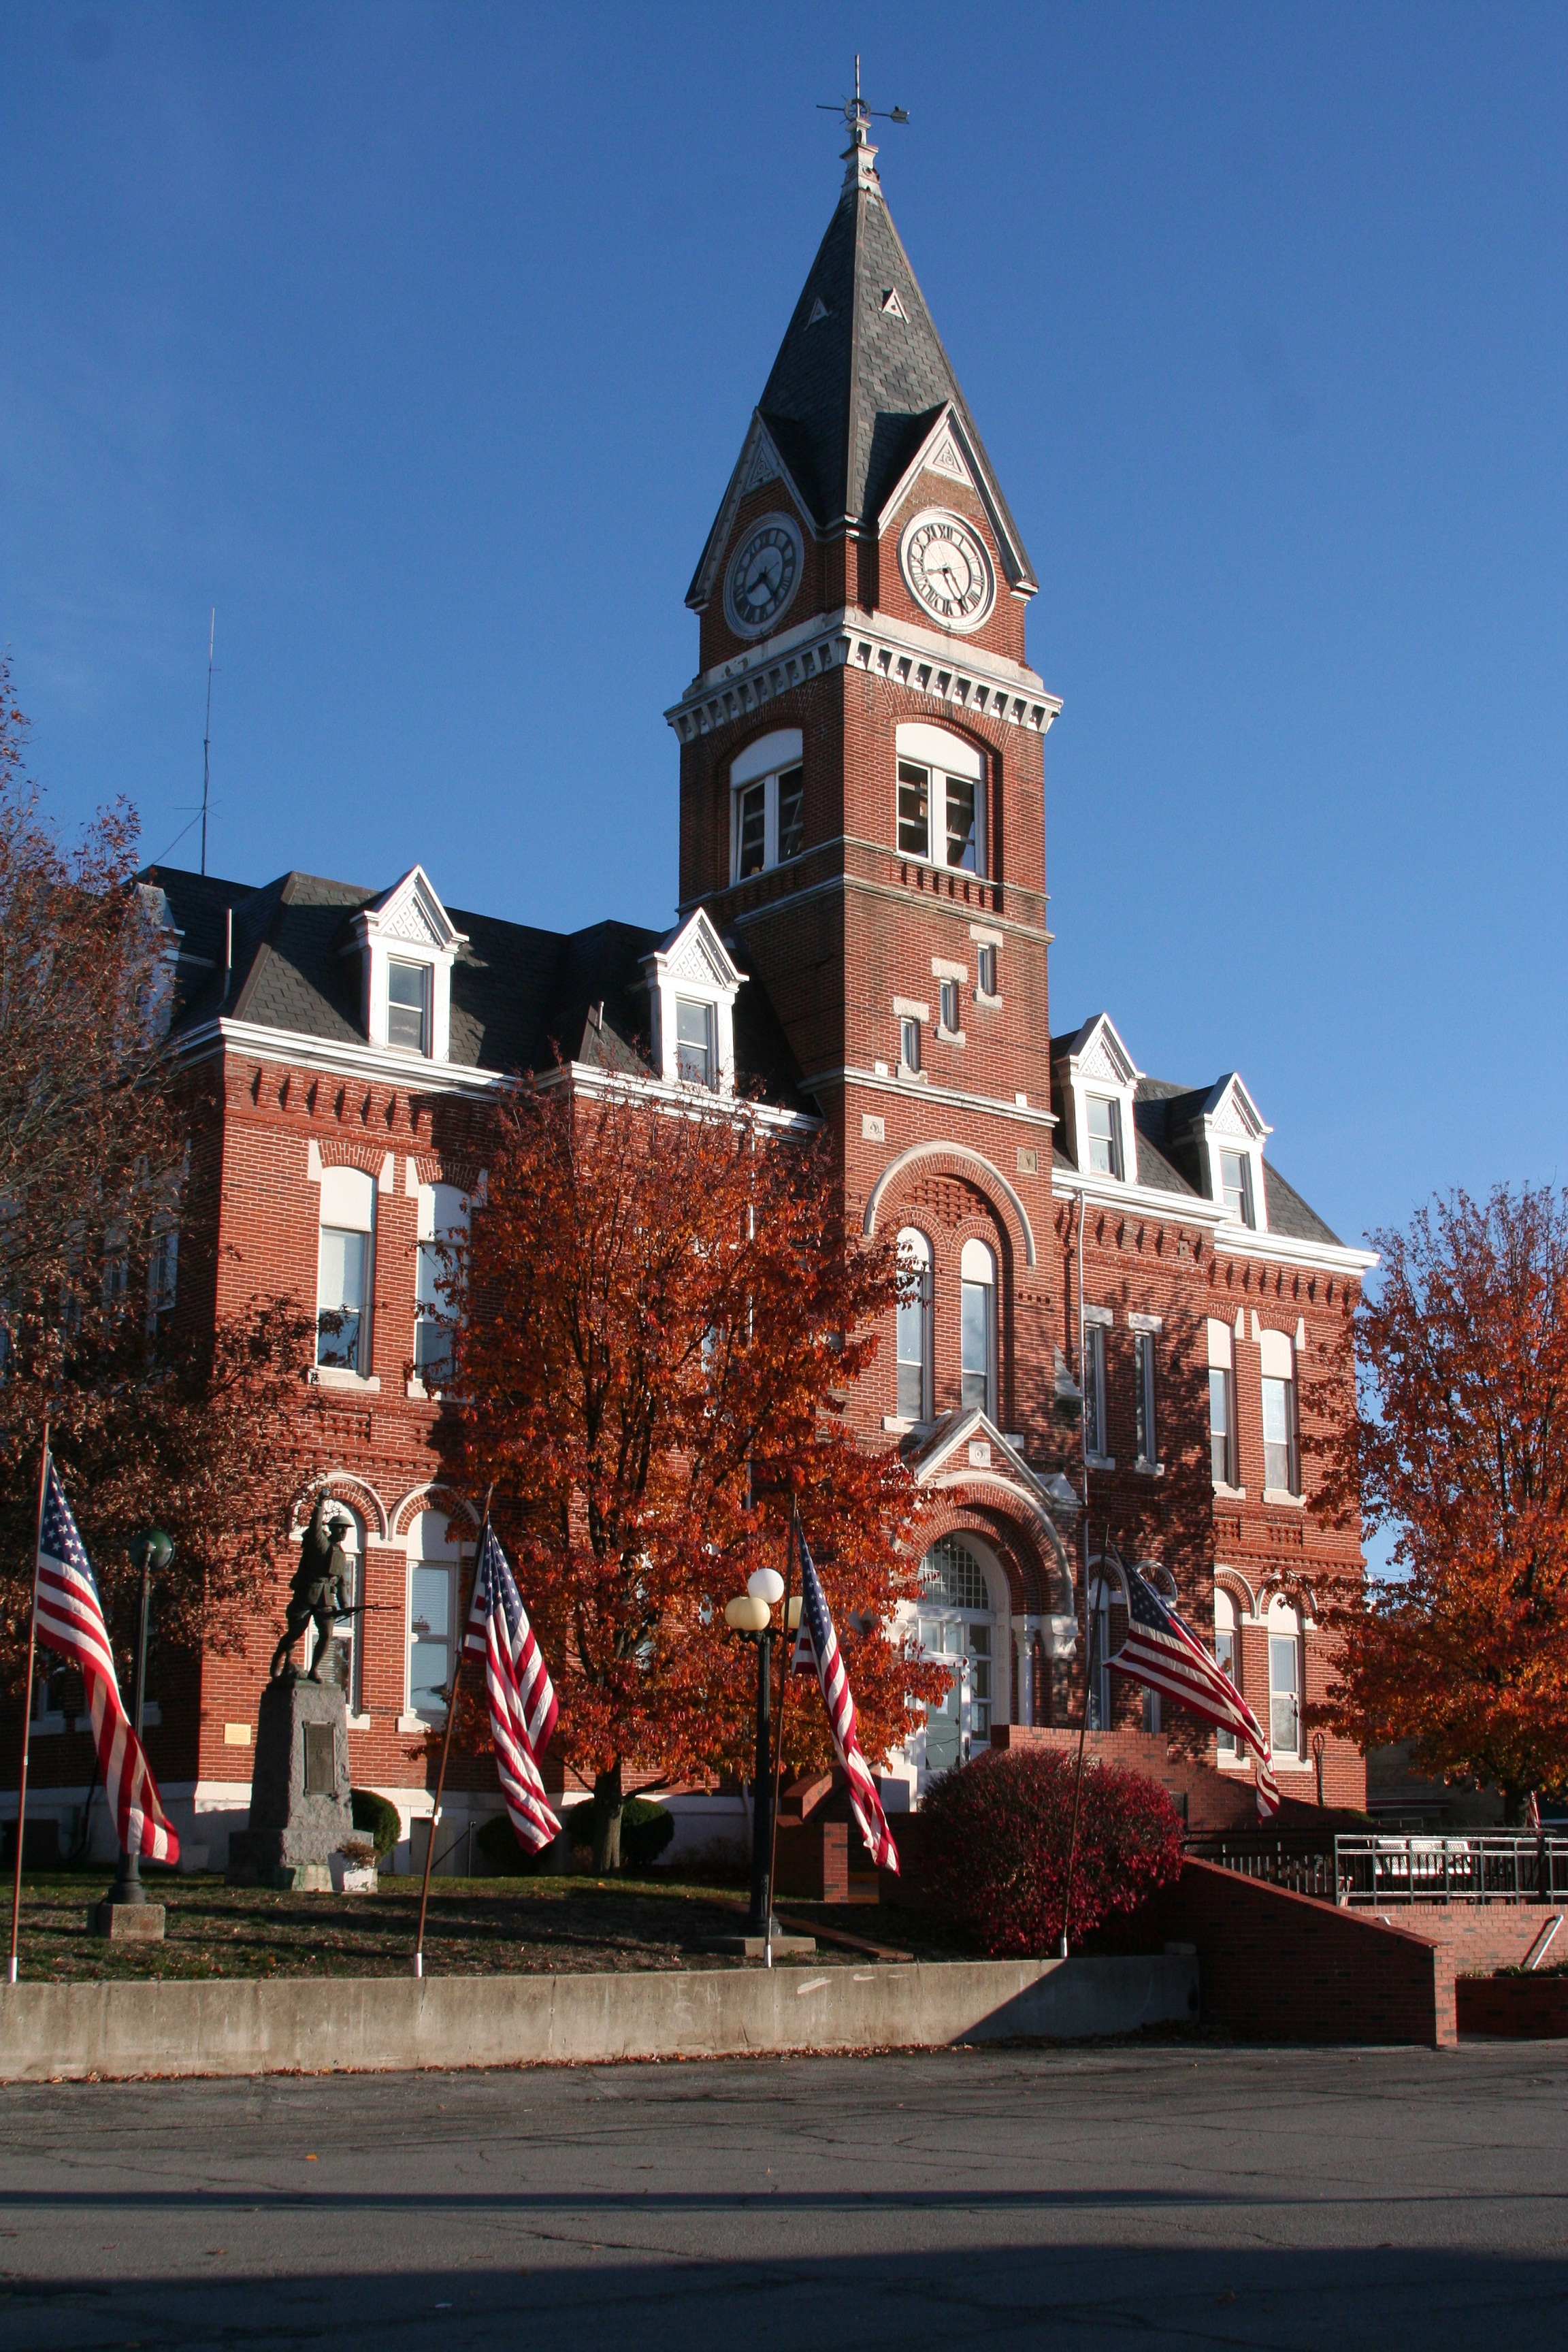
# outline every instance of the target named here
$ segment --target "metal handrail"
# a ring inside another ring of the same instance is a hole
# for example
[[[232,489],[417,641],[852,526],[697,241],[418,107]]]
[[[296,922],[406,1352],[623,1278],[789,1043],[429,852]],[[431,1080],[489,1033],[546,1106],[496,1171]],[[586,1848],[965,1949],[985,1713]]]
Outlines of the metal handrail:
[[[1568,1837],[1559,1833],[1391,1834],[1320,1832],[1310,1830],[1195,1833],[1187,1840],[1187,1852],[1247,1876],[1345,1906],[1407,1905],[1415,1903],[1547,1904],[1568,1898]]]

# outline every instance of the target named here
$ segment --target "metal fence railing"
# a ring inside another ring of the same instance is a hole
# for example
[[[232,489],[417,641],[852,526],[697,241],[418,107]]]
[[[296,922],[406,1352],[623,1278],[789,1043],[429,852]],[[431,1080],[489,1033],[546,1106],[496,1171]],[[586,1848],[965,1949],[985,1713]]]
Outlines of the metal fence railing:
[[[1212,1832],[1193,1834],[1186,1842],[1189,1854],[1256,1879],[1342,1906],[1370,1906],[1433,1903],[1568,1904],[1568,1837],[1560,1833],[1409,1834],[1333,1834],[1307,1830],[1279,1832]]]

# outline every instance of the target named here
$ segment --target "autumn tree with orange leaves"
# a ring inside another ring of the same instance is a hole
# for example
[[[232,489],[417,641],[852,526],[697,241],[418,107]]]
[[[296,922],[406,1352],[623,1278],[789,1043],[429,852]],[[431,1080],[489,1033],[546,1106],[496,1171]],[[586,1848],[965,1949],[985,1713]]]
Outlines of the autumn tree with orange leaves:
[[[899,1275],[891,1248],[845,1237],[829,1142],[775,1139],[750,1107],[694,1095],[690,1108],[655,1110],[623,1092],[585,1098],[561,1084],[524,1087],[498,1114],[468,1251],[456,1403],[447,1418],[448,1475],[463,1490],[496,1488],[493,1510],[560,1697],[556,1750],[594,1786],[595,1868],[616,1866],[625,1774],[640,1766],[672,1780],[723,1768],[746,1775],[753,1739],[755,1655],[725,1628],[722,1607],[761,1564],[784,1569],[792,1509],[797,1508],[841,1632],[867,1757],[882,1759],[908,1735],[910,1700],[942,1696],[946,1674],[906,1658],[889,1633],[896,1605],[918,1591],[917,1552],[900,1543],[913,1518],[914,1488],[895,1450],[863,1447],[845,1424],[844,1396],[875,1353],[874,1323],[894,1297]],[[829,1763],[831,1741],[816,1686],[793,1691],[784,1739],[792,1768]]]
[[[1416,1213],[1408,1232],[1373,1234],[1383,1263],[1375,1294],[1363,1300],[1357,1318],[1360,1408],[1323,1446],[1342,1516],[1360,1503],[1367,1526],[1393,1534],[1392,1572],[1361,1591],[1342,1591],[1331,1618],[1341,1642],[1337,1681],[1318,1717],[1363,1748],[1409,1739],[1415,1763],[1435,1773],[1476,1776],[1501,1786],[1510,1819],[1517,1819],[1525,1791],[1568,1789],[1568,1192],[1497,1189],[1483,1205],[1461,1192]]]

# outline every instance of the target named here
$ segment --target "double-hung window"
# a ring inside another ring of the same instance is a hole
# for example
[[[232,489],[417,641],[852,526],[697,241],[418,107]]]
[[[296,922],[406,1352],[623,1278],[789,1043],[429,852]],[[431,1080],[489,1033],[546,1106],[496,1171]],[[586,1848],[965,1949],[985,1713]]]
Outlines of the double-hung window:
[[[984,1243],[973,1238],[964,1243],[961,1257],[961,1401],[963,1411],[977,1407],[994,1418],[995,1264],[992,1252]]]
[[[1267,1328],[1259,1334],[1264,1453],[1264,1486],[1266,1491],[1297,1497],[1300,1494],[1294,1347],[1289,1334]]]
[[[931,1350],[931,1255],[929,1240],[918,1229],[905,1228],[897,1236],[900,1279],[897,1311],[896,1360],[896,1411],[900,1419],[918,1423],[926,1420]]]
[[[1089,1458],[1103,1460],[1109,1458],[1109,1436],[1106,1416],[1106,1333],[1104,1324],[1086,1321],[1082,1329],[1084,1444]]]
[[[150,1328],[156,1328],[162,1319],[172,1313],[176,1301],[179,1235],[177,1228],[170,1227],[153,1234],[148,1269],[148,1323]]]
[[[1212,1482],[1215,1486],[1231,1488],[1237,1485],[1233,1338],[1231,1327],[1219,1318],[1209,1318],[1206,1324]]]
[[[428,1391],[447,1387],[453,1371],[456,1291],[461,1286],[462,1268],[458,1254],[468,1235],[468,1197],[454,1185],[437,1183],[419,1187],[415,1343],[415,1373]]]
[[[976,994],[982,997],[994,998],[997,993],[997,951],[994,944],[984,943],[977,948],[977,964]]]
[[[392,957],[387,964],[387,1045],[423,1055],[428,1054],[430,971],[425,965]]]
[[[921,1067],[921,1026],[918,1017],[905,1014],[900,1018],[900,1061],[901,1069],[908,1074],[918,1074]]]
[[[1269,1708],[1269,1735],[1273,1754],[1279,1759],[1299,1759],[1301,1754],[1301,1643],[1300,1623],[1289,1605],[1277,1601],[1270,1604],[1268,1614]]]
[[[1134,1335],[1135,1401],[1137,1457],[1140,1467],[1154,1468],[1159,1461],[1155,1379],[1155,1333],[1152,1330],[1137,1330]]]
[[[979,875],[985,873],[985,772],[984,755],[964,739],[924,723],[906,723],[897,730],[897,844],[901,856]]]
[[[1251,1228],[1256,1224],[1253,1200],[1251,1157],[1248,1153],[1222,1150],[1220,1156],[1223,1201],[1227,1213],[1236,1223]]]
[[[676,999],[677,1033],[676,1069],[680,1083],[712,1089],[715,1084],[714,1013],[711,1004],[682,998]]]
[[[454,1662],[454,1635],[458,1610],[459,1554],[443,1511],[430,1510],[417,1516],[408,1534],[408,1594],[407,1703],[410,1716],[426,1723],[444,1721]]]
[[[1121,1115],[1121,1106],[1115,1099],[1089,1096],[1086,1106],[1089,1138],[1088,1160],[1089,1172],[1108,1175],[1120,1180],[1123,1172]]]
[[[940,981],[939,1019],[942,1028],[952,1034],[957,1034],[961,1026],[960,993],[958,981],[950,978]]]
[[[337,1167],[325,1170],[321,1176],[318,1255],[317,1365],[321,1368],[362,1374],[368,1373],[371,1359],[371,1287],[374,1260],[375,1185],[372,1175],[353,1168]]]
[[[1236,1625],[1235,1606],[1228,1593],[1216,1590],[1215,1599],[1215,1655],[1216,1664],[1239,1692],[1240,1686],[1239,1643]],[[1216,1747],[1220,1755],[1234,1756],[1237,1753],[1237,1737],[1233,1730],[1219,1728],[1216,1737]]]
[[[731,879],[742,881],[799,854],[804,845],[804,789],[803,735],[801,730],[775,730],[749,746],[731,762]]]

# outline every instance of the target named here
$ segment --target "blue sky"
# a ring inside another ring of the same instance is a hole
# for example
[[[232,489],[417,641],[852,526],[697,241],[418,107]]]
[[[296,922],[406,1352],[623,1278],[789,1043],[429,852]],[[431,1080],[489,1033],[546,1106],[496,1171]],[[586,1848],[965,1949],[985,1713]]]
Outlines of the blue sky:
[[[653,7],[13,5],[0,16],[0,624],[53,807],[68,824],[121,791],[142,809],[149,856],[165,852],[198,798],[208,610],[217,606],[211,868],[255,881],[294,865],[374,885],[421,858],[448,900],[543,924],[668,919],[675,893],[677,749],[660,716],[696,667],[684,587],[838,185],[841,137],[815,103],[842,96],[858,45],[872,101],[913,114],[882,141],[883,185],[1039,572],[1030,656],[1067,707],[1047,746],[1055,1027],[1108,1007],[1143,1068],[1193,1082],[1239,1067],[1271,1124],[1277,1160],[1348,1239],[1443,1188],[1563,1174],[1564,624],[1568,13],[1551,7],[916,6]]]

